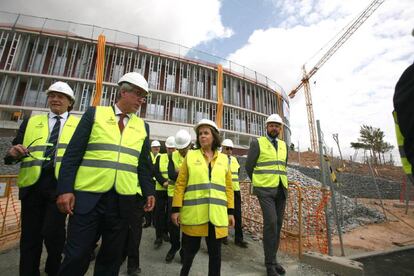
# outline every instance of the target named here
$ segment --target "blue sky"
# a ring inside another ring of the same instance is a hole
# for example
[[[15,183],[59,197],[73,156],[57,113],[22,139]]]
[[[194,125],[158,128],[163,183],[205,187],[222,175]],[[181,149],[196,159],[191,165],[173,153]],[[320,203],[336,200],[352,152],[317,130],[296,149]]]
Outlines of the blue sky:
[[[307,70],[311,69],[321,56],[335,40],[335,36],[373,0],[222,0],[91,0],[87,1],[79,0],[1,0],[0,10],[15,12],[90,24],[177,43],[234,61],[269,77],[281,85],[287,93],[298,84],[301,78],[301,67],[305,62]],[[414,61],[414,38],[410,35],[414,25],[414,9],[413,0],[386,0],[379,8],[316,74],[311,81],[311,87],[315,118],[320,120],[327,146],[334,147],[332,134],[338,133],[344,157],[354,154],[349,143],[358,139],[360,126],[365,124],[381,128],[385,133],[387,141],[396,145],[392,115],[392,100],[395,84],[405,68]],[[290,103],[292,142],[300,141],[302,151],[309,147],[309,134],[304,97],[302,90]],[[394,159],[399,155],[395,149]]]
[[[233,36],[226,38],[218,38],[211,40],[202,42],[194,47],[198,49],[221,57],[226,57],[238,49],[243,45],[246,44],[251,34],[258,29],[266,29],[270,27],[277,26],[281,21],[277,14],[274,5],[271,1],[247,0],[226,0],[222,2],[220,10],[221,19],[224,26],[229,27],[233,32]]]

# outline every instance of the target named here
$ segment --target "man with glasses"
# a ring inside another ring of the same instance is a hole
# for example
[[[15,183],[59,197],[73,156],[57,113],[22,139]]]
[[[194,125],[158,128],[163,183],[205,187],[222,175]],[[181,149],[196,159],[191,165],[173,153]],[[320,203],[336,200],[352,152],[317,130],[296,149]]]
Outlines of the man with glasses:
[[[35,115],[23,121],[16,136],[12,142],[13,146],[9,150],[5,158],[5,164],[14,164],[21,161],[21,166],[17,182],[19,189],[19,198],[21,202],[21,226],[20,249],[20,275],[40,275],[39,267],[42,249],[44,241],[48,254],[44,271],[49,275],[57,275],[61,259],[61,255],[65,240],[65,214],[60,213],[56,206],[56,188],[61,160],[67,146],[79,122],[79,118],[69,114],[72,109],[75,100],[73,91],[67,83],[59,81],[52,84],[47,91],[47,101],[50,111],[46,114]]]
[[[151,167],[149,133],[149,126],[135,114],[145,101],[148,93],[148,83],[141,74],[134,72],[123,75],[118,83],[119,87],[115,105],[91,107],[85,112],[74,134],[76,138],[70,142],[63,159],[57,189],[58,194],[57,205],[62,212],[70,215],[67,240],[64,250],[65,257],[59,271],[59,275],[85,275],[90,261],[89,257],[98,232],[101,236],[102,243],[95,262],[94,275],[118,275],[120,266],[126,255],[126,245],[128,237],[128,231],[131,231],[128,242],[131,247],[137,249],[139,245],[144,211],[151,211],[155,205],[154,188],[151,184]],[[135,275],[140,272],[138,251],[134,260],[128,261],[128,275]]]
[[[226,154],[229,158],[229,162],[232,174],[232,182],[234,193],[234,202],[235,232],[235,245],[236,245],[242,248],[248,248],[248,243],[243,239],[242,224],[241,196],[240,190],[239,179],[240,166],[236,157],[232,156],[234,146],[232,140],[228,139],[224,139],[222,143],[222,153]],[[223,244],[227,245],[228,243],[227,237],[223,239]]]
[[[287,165],[287,149],[285,141],[277,139],[283,127],[283,122],[281,118],[278,114],[271,114],[266,121],[266,135],[252,140],[250,146],[245,166],[246,171],[251,180],[253,185],[253,192],[258,198],[262,210],[263,220],[263,243],[265,259],[265,264],[268,276],[273,276],[285,274],[285,270],[277,261],[276,255],[279,247],[280,236],[288,193],[288,184],[286,167]]]

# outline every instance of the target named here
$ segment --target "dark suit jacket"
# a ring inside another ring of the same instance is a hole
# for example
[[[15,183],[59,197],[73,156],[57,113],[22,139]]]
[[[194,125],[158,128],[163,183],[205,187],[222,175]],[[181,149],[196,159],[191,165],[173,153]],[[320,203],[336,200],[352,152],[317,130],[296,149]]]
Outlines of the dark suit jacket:
[[[400,130],[405,139],[404,144],[404,150],[407,158],[412,165],[413,171],[414,173],[414,106],[414,63],[407,68],[401,76],[395,87],[395,92],[393,100],[394,104],[394,109],[397,113],[397,117]]]
[[[83,159],[88,143],[94,121],[96,107],[90,107],[83,115],[65,152],[59,174],[57,189],[57,194],[71,193],[75,193],[75,212],[82,214],[86,214],[93,209],[103,193],[82,192],[74,190],[74,185],[78,169]],[[149,130],[149,125],[145,123],[147,135],[139,159],[139,165],[137,171],[140,184],[144,197],[150,196],[155,194],[155,190],[153,185],[151,185],[152,169],[150,153]],[[121,215],[128,210],[135,203],[136,196],[131,196],[119,195],[119,204]]]

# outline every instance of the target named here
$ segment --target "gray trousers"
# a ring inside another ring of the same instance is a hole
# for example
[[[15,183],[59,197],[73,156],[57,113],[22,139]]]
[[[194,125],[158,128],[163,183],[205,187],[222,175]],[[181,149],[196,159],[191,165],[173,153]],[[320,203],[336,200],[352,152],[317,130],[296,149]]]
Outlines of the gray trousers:
[[[259,192],[261,193],[256,193],[262,210],[263,220],[264,224],[263,229],[263,244],[265,259],[265,266],[270,267],[274,266],[277,262],[276,256],[279,246],[280,238],[280,234],[282,226],[286,203],[286,195],[287,191],[283,187],[281,182],[277,189],[266,189]]]

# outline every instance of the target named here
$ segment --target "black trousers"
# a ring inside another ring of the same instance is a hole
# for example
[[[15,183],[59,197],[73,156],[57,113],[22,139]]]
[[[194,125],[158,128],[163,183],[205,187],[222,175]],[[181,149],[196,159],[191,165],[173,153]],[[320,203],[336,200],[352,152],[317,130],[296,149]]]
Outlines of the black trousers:
[[[216,239],[215,232],[215,228],[210,222],[208,225],[208,235],[209,236],[205,237],[207,245],[208,251],[209,259],[208,276],[219,276],[221,269],[221,239]],[[189,272],[193,262],[195,256],[199,250],[201,241],[201,237],[196,237],[187,235],[183,233],[182,238],[183,264],[181,269],[180,276],[185,276],[189,275]]]
[[[167,233],[168,211],[167,207],[168,199],[167,191],[156,191],[155,215],[155,221],[156,237],[157,239],[162,238],[163,234]]]
[[[242,223],[242,219],[241,200],[241,195],[240,191],[234,191],[234,208],[235,228],[235,240],[236,242],[240,242],[243,241]]]
[[[42,171],[39,181],[35,185],[20,189],[21,201],[21,226],[20,249],[20,263],[19,265],[20,275],[35,276],[40,275],[39,267],[43,244],[44,243],[48,253],[45,267],[45,271],[49,276],[57,274],[62,258],[62,252],[65,240],[65,223],[66,215],[59,212],[56,203],[56,181],[53,170]]]
[[[128,220],[127,209],[132,210],[132,208],[120,208],[120,202],[124,199],[112,189],[101,196],[96,204],[91,211],[85,214],[74,213],[69,220],[67,241],[64,250],[65,257],[59,271],[59,275],[77,276],[85,274],[88,268],[90,260],[90,254],[94,247],[97,237],[97,233],[101,233],[102,242],[95,263],[94,275],[118,275],[120,266],[123,259],[128,230]]]
[[[286,202],[286,197],[284,189],[281,183],[278,188],[273,190],[270,194],[258,196],[259,203],[261,207],[262,211],[263,219],[263,244],[265,259],[265,267],[271,267],[277,265],[277,252],[279,247],[280,241],[280,235],[282,227],[285,210]]]
[[[178,251],[180,248],[180,228],[173,223],[171,219],[172,209],[172,203],[173,197],[168,197],[168,229],[170,237],[171,249],[171,250]]]
[[[140,243],[142,235],[142,223],[144,215],[144,211],[143,209],[145,202],[144,198],[138,195],[135,203],[135,207],[131,211],[131,215],[129,219],[128,226],[128,236],[126,249],[125,254],[128,258],[127,263],[127,270],[135,270],[140,267],[139,251]]]

